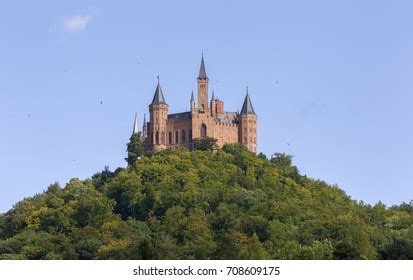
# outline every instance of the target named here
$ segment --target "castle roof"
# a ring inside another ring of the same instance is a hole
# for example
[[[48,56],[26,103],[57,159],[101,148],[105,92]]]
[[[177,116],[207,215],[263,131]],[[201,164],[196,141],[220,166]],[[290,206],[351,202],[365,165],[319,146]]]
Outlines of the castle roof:
[[[184,119],[189,118],[193,115],[192,114],[191,112],[184,112],[182,113],[170,114],[168,115],[168,119]]]
[[[219,121],[226,124],[237,124],[239,119],[238,118],[238,113],[236,112],[225,112],[223,116],[219,118],[215,118]]]
[[[204,59],[203,54],[202,56],[201,63],[198,79],[208,79],[207,75],[206,74]]]
[[[246,115],[251,114],[256,115],[255,111],[252,104],[248,91],[248,87],[247,89],[247,92],[245,100],[241,111],[241,115]]]
[[[158,82],[157,86],[152,103],[151,104],[151,105],[162,104],[167,104],[164,97],[160,84],[159,80],[159,76],[158,78]]]

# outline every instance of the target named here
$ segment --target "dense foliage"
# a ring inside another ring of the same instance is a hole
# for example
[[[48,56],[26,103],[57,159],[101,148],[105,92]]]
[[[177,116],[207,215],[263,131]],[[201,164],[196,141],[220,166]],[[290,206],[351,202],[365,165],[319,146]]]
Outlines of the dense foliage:
[[[139,132],[135,134],[132,134],[127,145],[127,158],[125,158],[129,166],[130,166],[134,165],[137,160],[144,155],[145,150],[144,148],[145,144],[142,137],[142,134],[143,133]]]
[[[45,192],[17,203],[10,211],[0,217],[0,259],[6,259],[413,259],[413,204],[405,204],[388,208],[381,203],[371,206],[353,200],[337,187],[300,175],[298,169],[292,165],[291,157],[283,154],[277,154],[269,160],[263,155],[256,156],[237,145],[228,145],[221,151],[213,152],[180,150],[157,153],[138,159],[133,166],[111,172],[108,168],[84,181],[73,179],[63,189],[57,184],[50,185]]]

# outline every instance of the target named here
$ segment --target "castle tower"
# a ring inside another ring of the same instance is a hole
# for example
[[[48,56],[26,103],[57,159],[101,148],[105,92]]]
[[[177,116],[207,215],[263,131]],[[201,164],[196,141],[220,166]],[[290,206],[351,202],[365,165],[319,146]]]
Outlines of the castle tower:
[[[139,133],[138,122],[137,112],[136,114],[135,112],[135,117],[134,122],[133,131],[132,135],[135,135]]]
[[[144,114],[143,127],[143,139],[147,139],[148,135],[148,127],[146,119],[146,114]]]
[[[157,151],[162,150],[166,148],[166,133],[167,127],[168,109],[169,107],[166,102],[162,91],[158,76],[158,82],[152,103],[149,105],[150,117],[149,135],[149,139],[148,144],[151,150]]]
[[[245,145],[249,151],[256,153],[257,149],[257,116],[254,109],[248,92],[248,87],[245,99],[239,118],[240,122],[239,133],[239,142]]]
[[[201,64],[200,68],[199,75],[197,79],[198,87],[198,109],[202,112],[207,112],[209,99],[208,98],[208,84],[209,80],[206,74],[204,59],[203,54],[202,56]]]
[[[192,92],[190,102],[190,109],[191,111],[195,111],[195,102],[193,90]]]
[[[214,118],[216,114],[216,101],[215,97],[214,90],[212,90],[212,96],[210,108],[211,110],[211,114]]]

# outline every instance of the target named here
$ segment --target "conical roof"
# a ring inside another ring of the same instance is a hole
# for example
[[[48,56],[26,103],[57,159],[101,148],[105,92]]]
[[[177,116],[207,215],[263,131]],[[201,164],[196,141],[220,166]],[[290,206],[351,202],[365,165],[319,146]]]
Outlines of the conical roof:
[[[248,89],[247,88],[247,93],[245,99],[241,112],[241,115],[246,115],[251,114],[256,115],[255,111],[252,104],[248,91]]]
[[[201,63],[198,79],[208,79],[207,75],[206,74],[204,59],[203,54],[202,56]]]
[[[158,78],[158,83],[155,92],[154,97],[152,101],[151,105],[162,104],[167,104],[164,97],[160,84],[159,80],[159,76]]]

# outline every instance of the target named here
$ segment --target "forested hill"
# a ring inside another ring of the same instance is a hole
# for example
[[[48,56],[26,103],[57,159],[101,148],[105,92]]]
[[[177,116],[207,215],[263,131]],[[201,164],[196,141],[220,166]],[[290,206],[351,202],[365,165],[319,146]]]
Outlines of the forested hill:
[[[216,153],[197,151],[166,151],[150,155],[138,160],[134,166],[112,172],[107,169],[84,181],[73,179],[63,189],[57,184],[50,185],[45,192],[17,203],[10,211],[0,217],[0,259],[413,259],[413,204],[404,204],[387,208],[381,203],[371,206],[354,201],[340,189],[327,183],[302,176],[286,154],[278,154],[270,159],[252,154],[238,146],[231,145]]]

